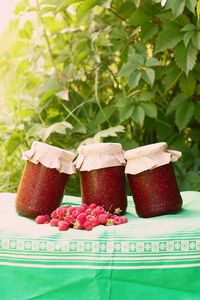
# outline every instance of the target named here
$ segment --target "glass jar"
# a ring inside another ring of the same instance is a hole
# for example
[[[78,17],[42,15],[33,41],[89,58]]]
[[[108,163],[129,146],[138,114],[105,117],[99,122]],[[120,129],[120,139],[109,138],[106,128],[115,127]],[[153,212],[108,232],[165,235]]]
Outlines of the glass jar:
[[[167,149],[167,143],[157,143],[126,151],[124,156],[127,160],[126,171],[133,198],[138,216],[143,217],[151,217],[178,212],[182,206],[182,199],[177,184],[172,162],[176,161],[181,156],[181,152]]]
[[[126,211],[127,205],[126,189],[125,182],[125,172],[124,174],[125,166],[125,162],[124,158],[121,144],[115,143],[97,143],[83,146],[79,149],[79,155],[75,163],[76,167],[80,172],[80,182],[81,188],[82,202],[88,205],[92,203],[102,206],[108,211],[112,213],[117,212],[123,215]]]
[[[49,214],[59,206],[63,197],[65,187],[71,174],[76,173],[72,161],[75,156],[72,152],[40,142],[33,142],[31,149],[23,154],[23,159],[27,161],[23,171],[19,185],[16,198],[16,210],[19,214],[27,217],[34,218],[39,215]]]

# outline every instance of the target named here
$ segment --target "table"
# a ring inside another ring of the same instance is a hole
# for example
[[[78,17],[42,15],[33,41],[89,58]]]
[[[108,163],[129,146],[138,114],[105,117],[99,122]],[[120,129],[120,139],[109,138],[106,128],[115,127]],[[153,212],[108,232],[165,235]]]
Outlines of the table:
[[[0,193],[0,284],[1,300],[55,299],[86,300],[141,299],[185,299],[189,300],[200,299],[200,192],[182,192],[183,208],[179,214],[162,216],[146,219],[140,218],[136,215],[132,199],[130,196],[127,215],[129,223],[117,226],[99,226],[91,231],[86,231],[71,229],[60,233],[57,228],[51,227],[47,224],[43,225],[38,225],[31,220],[17,215],[14,207],[15,194],[7,193]],[[63,202],[74,205],[79,205],[81,201],[79,197],[65,196]]]

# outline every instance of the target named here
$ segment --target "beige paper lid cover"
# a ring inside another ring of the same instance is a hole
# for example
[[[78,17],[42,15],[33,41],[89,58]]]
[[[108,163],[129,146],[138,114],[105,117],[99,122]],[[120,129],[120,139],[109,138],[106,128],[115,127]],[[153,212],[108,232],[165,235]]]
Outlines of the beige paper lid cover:
[[[35,164],[36,164],[40,163],[46,167],[50,168],[54,168],[60,172],[61,173],[71,174],[75,173],[75,169],[72,161],[75,157],[75,155],[73,152],[69,151],[44,143],[36,141],[35,140],[32,144],[31,149],[23,153],[22,158],[23,160],[27,160]]]
[[[181,157],[182,153],[178,151],[172,150],[167,149],[168,145],[164,142],[160,142],[162,143],[158,143],[147,145],[130,150],[126,151],[124,154],[124,156],[127,161],[126,167],[125,169],[125,173],[132,174],[137,174],[144,171],[156,168],[157,167],[167,164],[170,162],[175,162]]]
[[[75,167],[81,171],[87,171],[99,169],[107,167],[118,166],[125,165],[125,161],[121,144],[117,143],[93,143],[95,144],[91,144],[85,145],[79,148],[78,151],[79,154],[75,162]]]

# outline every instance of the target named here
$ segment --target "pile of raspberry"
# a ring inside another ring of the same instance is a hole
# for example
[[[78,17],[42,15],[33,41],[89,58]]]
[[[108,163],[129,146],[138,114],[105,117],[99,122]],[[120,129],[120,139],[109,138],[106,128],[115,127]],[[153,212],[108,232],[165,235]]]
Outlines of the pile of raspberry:
[[[50,214],[52,215],[40,215],[36,217],[35,222],[38,224],[45,224],[49,223],[52,226],[56,226],[61,231],[65,231],[71,228],[82,230],[86,230],[90,231],[95,227],[99,225],[103,225],[107,226],[124,224],[128,222],[127,218],[123,216],[120,216],[116,214],[112,214],[106,211],[102,206],[97,206],[94,202],[88,206],[87,204],[83,204],[79,206],[72,206],[64,205],[59,207]]]

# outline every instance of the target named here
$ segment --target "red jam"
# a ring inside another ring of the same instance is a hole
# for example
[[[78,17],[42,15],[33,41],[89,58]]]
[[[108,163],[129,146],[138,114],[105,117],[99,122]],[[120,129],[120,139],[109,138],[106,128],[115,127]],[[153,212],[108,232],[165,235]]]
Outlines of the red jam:
[[[38,215],[49,214],[59,206],[62,200],[65,186],[67,182],[70,175],[63,173],[58,172],[56,169],[47,168],[40,163],[39,164],[35,164],[29,161],[27,161],[22,175],[17,194],[16,201],[16,209],[19,214],[28,217],[34,218],[38,216]]]
[[[150,217],[173,213],[178,212],[181,208],[182,204],[182,200],[177,184],[172,163],[169,163],[151,170],[144,171],[135,175],[127,174],[133,197],[137,214],[141,217]]]
[[[88,171],[80,171],[81,187],[82,201],[88,205],[92,203],[96,203],[96,204],[104,207],[104,209],[112,213],[119,211],[121,215],[125,214],[127,206],[127,202],[125,182],[124,166],[115,166],[113,167],[108,167],[100,169]]]

